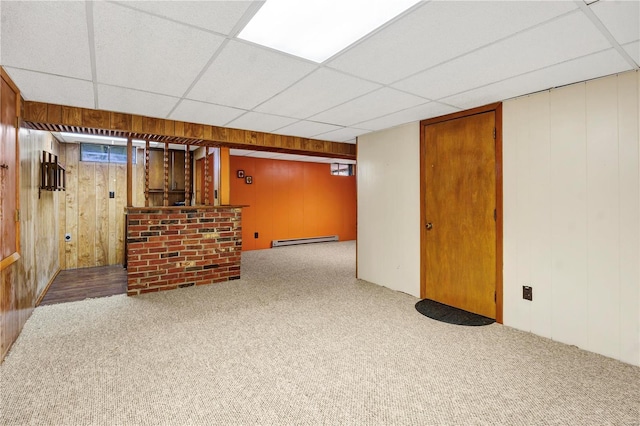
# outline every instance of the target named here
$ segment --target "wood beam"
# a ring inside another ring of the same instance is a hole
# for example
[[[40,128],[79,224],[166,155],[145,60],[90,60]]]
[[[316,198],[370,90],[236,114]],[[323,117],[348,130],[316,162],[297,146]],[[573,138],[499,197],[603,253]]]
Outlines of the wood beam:
[[[78,132],[114,136],[126,136],[130,134],[137,138],[165,142],[215,147],[222,147],[272,151],[334,158],[355,159],[356,155],[355,144],[342,143],[289,136],[246,130],[236,129],[114,112],[74,107],[30,101],[24,101],[24,118],[25,126],[34,129],[52,131]]]

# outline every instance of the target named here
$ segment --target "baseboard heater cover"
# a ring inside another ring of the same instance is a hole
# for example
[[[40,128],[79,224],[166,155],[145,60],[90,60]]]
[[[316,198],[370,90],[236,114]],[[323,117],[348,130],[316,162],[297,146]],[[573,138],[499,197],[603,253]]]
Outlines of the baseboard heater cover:
[[[327,236],[307,238],[284,239],[278,240],[272,240],[272,247],[276,247],[292,245],[314,243],[327,242],[331,242],[340,241],[337,235],[332,236]]]

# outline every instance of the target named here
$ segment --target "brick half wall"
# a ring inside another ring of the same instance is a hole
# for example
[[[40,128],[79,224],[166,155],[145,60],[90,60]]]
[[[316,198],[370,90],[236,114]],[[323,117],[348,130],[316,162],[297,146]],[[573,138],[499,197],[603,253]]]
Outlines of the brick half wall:
[[[200,206],[198,207],[151,207],[139,208],[131,207],[127,209],[127,288],[127,295],[135,295],[198,285],[203,285],[232,280],[240,279],[241,245],[242,247],[241,206]]]

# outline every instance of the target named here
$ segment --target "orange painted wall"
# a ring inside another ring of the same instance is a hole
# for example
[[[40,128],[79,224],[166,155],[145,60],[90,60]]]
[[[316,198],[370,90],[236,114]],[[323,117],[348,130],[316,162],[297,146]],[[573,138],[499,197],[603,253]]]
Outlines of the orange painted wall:
[[[243,251],[270,248],[272,239],[282,239],[338,235],[340,240],[354,240],[356,236],[356,183],[355,176],[331,176],[329,164],[289,161],[233,156],[230,159],[230,203],[250,206],[243,209],[242,218]],[[246,176],[252,176],[253,184],[246,184],[244,179],[236,177],[237,170],[244,170]],[[259,232],[259,238],[254,238],[254,232]]]

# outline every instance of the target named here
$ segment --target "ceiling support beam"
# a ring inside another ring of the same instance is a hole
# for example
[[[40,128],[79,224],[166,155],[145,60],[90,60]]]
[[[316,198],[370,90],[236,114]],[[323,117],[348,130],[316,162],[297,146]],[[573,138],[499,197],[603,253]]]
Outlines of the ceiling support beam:
[[[115,112],[28,101],[23,104],[24,109],[23,126],[38,130],[71,132],[124,137],[132,136],[137,139],[146,139],[158,142],[217,147],[223,147],[280,152],[305,155],[349,159],[356,159],[355,144],[342,143],[222,127]]]

